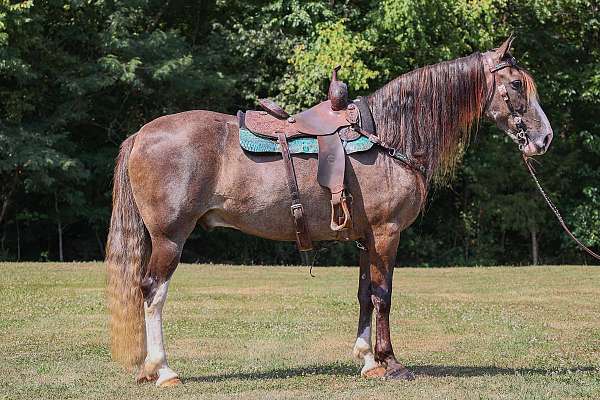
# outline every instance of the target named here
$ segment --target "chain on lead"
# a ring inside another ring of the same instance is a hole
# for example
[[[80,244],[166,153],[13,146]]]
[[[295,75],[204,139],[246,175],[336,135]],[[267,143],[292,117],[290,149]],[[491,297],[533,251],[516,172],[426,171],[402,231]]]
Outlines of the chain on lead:
[[[522,151],[524,150],[528,143],[528,139],[526,133],[523,129],[521,129],[517,132],[516,137],[517,141],[519,150]],[[517,120],[517,118],[520,122],[521,118],[519,117],[515,117],[515,123]]]

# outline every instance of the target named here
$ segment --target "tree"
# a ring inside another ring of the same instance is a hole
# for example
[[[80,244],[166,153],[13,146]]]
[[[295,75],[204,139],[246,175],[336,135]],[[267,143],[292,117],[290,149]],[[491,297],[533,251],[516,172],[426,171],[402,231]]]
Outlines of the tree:
[[[135,1],[83,2],[78,0],[37,2],[0,0],[0,258],[59,259],[62,240],[64,259],[101,259],[109,220],[113,161],[121,141],[152,119],[168,113],[200,108],[230,113],[254,106],[257,97],[273,97],[294,111],[323,99],[332,67],[342,63],[341,77],[349,83],[352,96],[368,94],[395,77],[418,67],[495,47],[511,32],[516,33],[515,56],[535,76],[542,102],[555,131],[555,141],[537,168],[541,180],[579,236],[590,245],[599,245],[600,121],[595,117],[600,107],[600,6],[592,0],[508,1],[399,0],[338,2],[287,0],[234,1],[144,0]],[[513,144],[498,130],[483,123],[451,185],[431,187],[429,203],[415,225],[403,234],[398,258],[403,265],[518,264],[533,262],[586,262],[585,256],[562,234],[524,170]],[[197,230],[183,253],[186,261],[289,263],[299,260],[293,246],[246,238],[235,232],[206,233]],[[355,264],[353,250],[345,244],[319,256],[320,263]]]

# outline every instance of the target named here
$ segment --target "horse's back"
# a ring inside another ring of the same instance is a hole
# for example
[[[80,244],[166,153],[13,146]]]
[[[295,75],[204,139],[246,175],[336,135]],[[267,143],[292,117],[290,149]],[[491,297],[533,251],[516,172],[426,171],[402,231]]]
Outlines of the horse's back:
[[[187,140],[191,142],[204,141],[218,141],[220,135],[226,134],[225,124],[236,121],[236,116],[205,110],[193,110],[159,117],[143,126],[136,135],[136,143],[156,140]]]

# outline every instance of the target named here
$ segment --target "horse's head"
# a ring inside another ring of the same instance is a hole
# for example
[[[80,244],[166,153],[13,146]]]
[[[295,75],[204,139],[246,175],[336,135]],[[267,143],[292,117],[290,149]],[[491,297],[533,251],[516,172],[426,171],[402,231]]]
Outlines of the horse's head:
[[[540,105],[533,79],[528,72],[517,66],[516,61],[509,52],[513,39],[511,35],[499,48],[483,53],[485,72],[488,90],[488,97],[485,110],[486,117],[490,119],[519,145],[520,150],[527,156],[539,155],[545,153],[553,139],[553,131],[547,117]]]

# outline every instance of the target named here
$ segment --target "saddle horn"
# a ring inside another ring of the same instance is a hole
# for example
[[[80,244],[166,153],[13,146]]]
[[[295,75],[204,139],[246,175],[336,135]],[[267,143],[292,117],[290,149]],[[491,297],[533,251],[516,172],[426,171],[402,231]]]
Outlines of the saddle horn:
[[[329,87],[328,94],[328,98],[330,101],[332,110],[337,111],[343,110],[347,108],[348,104],[348,88],[346,84],[337,78],[337,73],[341,68],[340,64],[333,69],[331,81]]]

